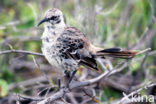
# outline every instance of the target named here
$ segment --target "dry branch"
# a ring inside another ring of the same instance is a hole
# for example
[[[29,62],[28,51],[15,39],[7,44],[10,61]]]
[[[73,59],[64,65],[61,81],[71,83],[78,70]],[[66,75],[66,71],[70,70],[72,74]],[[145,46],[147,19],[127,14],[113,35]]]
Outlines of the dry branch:
[[[43,56],[45,56],[41,53],[33,52],[22,50],[7,50],[3,51],[0,51],[0,55],[4,54],[15,53],[19,53],[32,55]]]
[[[71,88],[63,88],[59,90],[61,91],[58,91],[58,92],[54,94],[49,97],[45,98],[45,99],[38,103],[36,104],[46,104],[46,103],[54,101],[63,97],[65,94],[70,92],[70,90],[80,87],[82,87],[90,85],[97,82],[104,77],[110,73],[111,72],[106,71],[106,72],[97,77],[87,81],[79,82],[71,83],[69,87]]]

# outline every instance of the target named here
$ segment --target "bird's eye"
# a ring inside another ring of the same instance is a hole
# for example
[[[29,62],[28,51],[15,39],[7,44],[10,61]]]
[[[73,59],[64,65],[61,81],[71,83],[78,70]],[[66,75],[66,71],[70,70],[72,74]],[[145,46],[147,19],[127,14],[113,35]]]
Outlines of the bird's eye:
[[[53,16],[49,19],[53,20],[56,20],[59,16]]]

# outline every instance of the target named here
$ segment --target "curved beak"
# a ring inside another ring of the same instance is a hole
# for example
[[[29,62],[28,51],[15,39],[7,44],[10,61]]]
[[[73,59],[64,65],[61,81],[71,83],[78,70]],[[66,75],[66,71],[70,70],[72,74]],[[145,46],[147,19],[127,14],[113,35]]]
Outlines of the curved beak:
[[[45,18],[39,22],[37,26],[39,26],[43,23],[49,20],[46,18]]]

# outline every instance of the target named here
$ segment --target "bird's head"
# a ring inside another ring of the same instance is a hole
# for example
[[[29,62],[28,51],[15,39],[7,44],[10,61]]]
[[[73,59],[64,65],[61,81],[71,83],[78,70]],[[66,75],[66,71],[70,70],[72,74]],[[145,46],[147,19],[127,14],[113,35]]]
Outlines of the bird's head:
[[[54,27],[65,25],[63,17],[63,14],[59,9],[53,8],[51,9],[50,9],[47,11],[46,12],[44,17],[45,18],[41,20],[38,24],[38,26],[42,24],[43,22],[46,28],[47,27],[56,28]]]

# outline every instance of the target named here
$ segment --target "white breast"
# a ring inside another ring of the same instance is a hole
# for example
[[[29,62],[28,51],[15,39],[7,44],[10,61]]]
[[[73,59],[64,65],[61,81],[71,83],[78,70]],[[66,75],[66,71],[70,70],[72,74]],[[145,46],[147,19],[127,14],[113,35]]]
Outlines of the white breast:
[[[56,34],[55,31],[51,30],[53,31],[49,31],[45,30],[41,38],[42,40],[42,53],[43,53],[45,57],[51,65],[58,67],[59,65],[57,64],[61,62],[58,60],[57,54],[57,50],[51,46],[55,45],[57,39],[59,35],[60,34]]]

